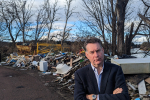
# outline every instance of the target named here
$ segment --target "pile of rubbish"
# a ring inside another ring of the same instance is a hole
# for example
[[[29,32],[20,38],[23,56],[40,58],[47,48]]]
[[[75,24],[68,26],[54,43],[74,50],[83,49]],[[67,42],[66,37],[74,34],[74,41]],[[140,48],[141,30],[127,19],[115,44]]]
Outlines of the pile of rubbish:
[[[61,88],[57,88],[61,90],[64,89],[68,89],[72,94],[74,91],[74,85],[75,85],[74,81],[75,75],[74,77],[74,72],[80,68],[85,66],[86,65],[90,63],[88,59],[85,56],[83,51],[78,53],[76,55],[70,52],[65,52],[63,53],[61,52],[57,54],[54,54],[54,53],[50,51],[48,54],[29,55],[28,56],[22,55],[20,55],[16,54],[18,53],[13,53],[8,56],[5,62],[1,62],[1,65],[6,66],[10,66],[14,67],[28,70],[29,69],[36,69],[42,72],[44,74],[42,75],[48,74],[56,76],[56,79],[52,80],[52,82],[58,83],[60,87]]]
[[[125,75],[126,79],[126,81],[128,89],[129,94],[131,98],[131,100],[150,100],[150,78],[148,74],[140,74],[138,75]]]
[[[57,83],[58,88],[57,89],[70,91],[70,93],[74,94],[74,84],[75,86],[74,80],[75,76],[74,75],[75,71],[81,68],[90,63],[88,59],[85,56],[83,51],[78,53],[79,54],[74,54],[70,52],[65,52],[63,53],[61,52],[57,54],[54,54],[54,53],[50,51],[48,54],[44,54],[30,55],[27,56],[23,55],[18,55],[17,53],[13,53],[8,57],[7,58],[5,62],[1,62],[0,64],[4,66],[10,66],[19,68],[23,68],[27,70],[30,69],[36,69],[42,72],[43,76],[44,75],[48,74],[57,77],[53,80],[51,82]],[[150,78],[148,74],[142,75],[134,74],[136,75],[125,75],[127,85],[129,94],[131,98],[131,100],[150,100]],[[109,61],[110,63],[110,58],[109,56],[105,54],[105,61]],[[116,58],[117,60],[116,55],[112,58]],[[106,59],[107,58],[109,59]]]

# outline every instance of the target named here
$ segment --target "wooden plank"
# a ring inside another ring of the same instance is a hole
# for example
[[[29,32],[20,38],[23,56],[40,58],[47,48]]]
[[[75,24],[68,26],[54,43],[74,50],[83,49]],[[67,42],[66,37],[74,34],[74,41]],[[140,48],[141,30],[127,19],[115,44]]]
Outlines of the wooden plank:
[[[72,57],[70,60],[70,65],[72,68],[72,63],[73,59]]]

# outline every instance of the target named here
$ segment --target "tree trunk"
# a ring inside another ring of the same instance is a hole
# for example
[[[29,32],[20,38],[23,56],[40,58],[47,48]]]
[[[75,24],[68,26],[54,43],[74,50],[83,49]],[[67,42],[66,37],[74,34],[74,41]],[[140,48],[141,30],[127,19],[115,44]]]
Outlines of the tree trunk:
[[[64,40],[62,38],[61,43],[61,50],[63,53],[63,44]]]
[[[12,34],[10,27],[10,24],[8,29],[9,31],[9,32],[13,45],[12,44],[13,48],[15,48],[15,45],[16,43]]]
[[[22,33],[23,31],[23,43],[25,43],[25,36],[24,27]]]
[[[112,55],[115,55],[116,53],[116,37],[117,33],[116,28],[116,16],[117,18],[116,14],[116,10],[114,10],[114,2],[113,4],[114,0],[111,0],[111,6],[112,20],[112,44],[111,48],[112,52]],[[116,8],[116,7],[115,6],[115,8]]]
[[[129,55],[131,55],[131,51],[130,53],[131,47],[131,42],[133,41],[130,41],[130,37],[129,37],[127,46],[127,50],[126,54]]]
[[[135,36],[136,34],[137,36],[137,33],[142,23],[142,20],[141,20],[136,29],[134,33],[135,34],[131,34],[133,33],[134,23],[131,24],[130,35],[129,35],[127,39],[126,37],[126,48],[125,51],[126,49],[126,54],[129,55],[131,55],[131,52],[130,54],[132,40]],[[145,11],[144,16],[140,14],[139,15],[140,18],[146,18],[144,17],[149,9],[149,6]],[[143,20],[148,24],[149,21],[150,23],[150,20],[144,19]]]
[[[125,9],[128,2],[128,0],[123,1],[125,0],[117,0],[117,5],[116,3],[117,11],[117,30],[118,34],[117,43],[117,51],[119,56],[122,56],[120,55],[124,54],[124,28],[125,14]]]
[[[106,41],[104,41],[104,50],[107,55],[109,52],[108,42]]]
[[[127,34],[126,39],[126,47],[125,45],[126,49],[125,47],[125,52],[127,55],[131,55],[130,49],[131,51],[131,45],[133,37],[132,32],[133,34],[134,23],[132,22],[129,36]]]
[[[116,16],[113,16],[112,23],[112,55],[115,55],[116,53],[116,32],[117,34],[116,29]]]
[[[128,42],[127,44],[128,40],[128,33],[125,37],[125,54],[127,54],[127,46]]]
[[[126,35],[125,46],[125,54],[130,55],[132,54],[130,53],[131,47],[131,42],[133,42],[129,40],[131,40],[130,37],[131,39],[130,35]]]

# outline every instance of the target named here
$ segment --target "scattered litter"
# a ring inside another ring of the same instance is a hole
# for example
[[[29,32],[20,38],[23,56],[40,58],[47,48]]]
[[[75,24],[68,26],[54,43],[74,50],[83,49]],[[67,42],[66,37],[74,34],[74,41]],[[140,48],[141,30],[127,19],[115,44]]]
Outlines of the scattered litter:
[[[116,55],[114,55],[114,59],[118,59],[118,56]]]
[[[57,77],[57,79],[61,79],[61,77]]]
[[[26,69],[19,69],[22,70],[28,70]]]
[[[140,97],[142,97],[142,95],[146,94],[146,90],[145,81],[143,80],[138,84],[138,88]]]
[[[33,61],[32,64],[32,65],[37,66],[38,66],[38,62],[37,61]]]
[[[141,100],[150,100],[150,98],[144,98]]]
[[[38,55],[34,55],[33,57],[33,61],[38,61],[36,62],[40,61],[41,57]]]
[[[49,86],[49,83],[45,83],[44,86]]]
[[[53,75],[56,76],[58,74],[54,72]]]
[[[2,62],[0,63],[1,65],[6,64],[6,62]]]
[[[135,100],[142,100],[140,98],[136,98]]]
[[[20,62],[18,65],[17,63],[17,67],[21,67],[21,66]]]
[[[30,70],[34,69],[35,71],[37,68],[40,77],[47,77],[47,75],[52,75],[55,77],[54,80],[50,80],[48,81],[55,82],[54,85],[59,84],[60,87],[59,88],[61,91],[62,89],[69,90],[73,95],[74,90],[75,82],[74,84],[75,74],[74,76],[75,71],[81,68],[90,63],[88,59],[86,58],[84,52],[85,52],[82,48],[79,53],[75,55],[74,53],[70,52],[60,52],[57,54],[52,52],[52,48],[47,54],[28,55],[27,56],[23,55],[18,55],[17,53],[13,53],[8,56],[5,62],[1,62],[0,65],[8,65],[14,67],[20,67],[17,69],[22,70]],[[132,78],[127,78],[126,81],[128,89],[129,94],[131,98],[131,100],[147,100],[147,98],[150,98],[150,78],[148,74],[144,75],[135,74],[133,77],[133,75],[129,76]],[[116,59],[114,60],[120,59],[120,57],[116,55],[110,57],[109,55],[105,54],[106,59],[109,58],[109,60],[112,58]],[[49,82],[45,81],[44,84],[44,86],[49,86],[50,84]],[[24,86],[19,86],[16,88],[24,88]],[[12,77],[14,76],[10,76],[8,77]],[[135,71],[135,70],[136,69],[132,70]]]
[[[74,63],[79,61],[83,58],[82,57],[78,57],[80,58],[75,59],[72,63]],[[69,61],[67,64],[68,66],[70,63]]]
[[[132,85],[131,84],[129,81],[127,84],[128,85],[134,90],[136,90],[136,88]]]
[[[45,72],[46,76],[48,74],[51,74],[51,72]]]
[[[52,72],[43,72],[42,75],[47,75],[52,74]]]

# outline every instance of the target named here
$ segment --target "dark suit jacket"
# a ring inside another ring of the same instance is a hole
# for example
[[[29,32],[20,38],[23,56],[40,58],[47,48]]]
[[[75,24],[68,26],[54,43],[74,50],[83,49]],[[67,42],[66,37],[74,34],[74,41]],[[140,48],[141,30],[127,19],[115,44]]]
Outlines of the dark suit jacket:
[[[80,69],[75,72],[75,87],[74,96],[74,100],[87,100],[86,98],[86,94],[99,94],[99,99],[102,100],[129,100],[128,90],[126,84],[123,72],[122,71],[121,67],[110,63],[104,63],[104,67],[101,80],[100,92],[99,92],[96,78],[93,70],[90,64]],[[117,94],[113,94],[113,91],[117,88],[121,88],[123,89],[122,93]]]

